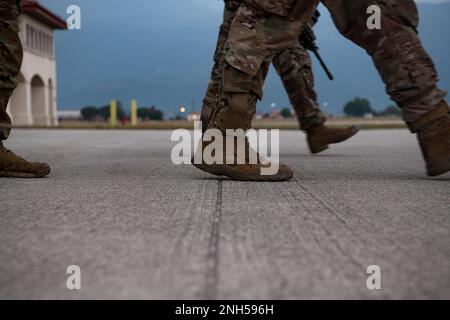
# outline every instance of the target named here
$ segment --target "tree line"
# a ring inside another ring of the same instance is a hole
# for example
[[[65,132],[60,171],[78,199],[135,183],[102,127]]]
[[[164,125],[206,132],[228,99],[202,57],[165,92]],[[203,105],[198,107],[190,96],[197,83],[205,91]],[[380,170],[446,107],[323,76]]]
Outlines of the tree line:
[[[393,105],[387,107],[382,111],[377,111],[373,109],[369,100],[367,99],[357,97],[345,104],[343,111],[346,116],[353,117],[363,117],[367,115],[380,116],[401,116],[401,110],[397,107]],[[84,121],[108,121],[110,117],[110,105],[105,105],[100,107],[92,106],[88,106],[81,109],[81,115]],[[138,118],[143,121],[153,120],[154,121],[160,121],[164,119],[164,113],[154,105],[150,107],[142,107],[138,108],[137,113]],[[119,100],[117,103],[117,115],[118,119],[129,119],[129,114],[124,109],[122,104]],[[280,112],[281,116],[285,118],[291,118],[293,115],[290,108],[283,108]]]
[[[347,103],[344,107],[343,111],[346,116],[357,117],[363,117],[367,115],[380,116],[401,116],[401,110],[397,107],[393,105],[388,106],[382,111],[377,111],[373,109],[369,100],[364,98],[359,98],[357,97]]]
[[[401,116],[401,110],[397,107],[393,105],[387,106],[384,110],[380,111],[373,109],[369,100],[364,98],[359,98],[357,97],[352,100],[348,102],[344,105],[343,111],[346,116],[351,117],[363,117],[367,115],[378,116]],[[284,108],[280,110],[280,115],[284,118],[289,118],[294,117],[290,108]]]

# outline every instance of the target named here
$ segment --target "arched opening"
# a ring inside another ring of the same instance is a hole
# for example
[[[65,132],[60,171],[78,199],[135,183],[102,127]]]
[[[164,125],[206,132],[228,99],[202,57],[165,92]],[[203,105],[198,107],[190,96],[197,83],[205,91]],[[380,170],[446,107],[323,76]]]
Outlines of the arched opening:
[[[42,79],[36,74],[31,81],[31,105],[32,113],[35,125],[48,125],[48,116],[46,108],[46,90],[45,85]]]
[[[52,125],[57,125],[57,119],[55,103],[54,90],[53,82],[51,78],[48,81],[48,85],[49,113],[51,124]]]
[[[27,85],[24,78],[21,72],[17,77],[18,85],[15,90],[10,100],[10,107],[9,112],[13,121],[13,125],[31,125],[31,119],[28,113],[27,104]]]

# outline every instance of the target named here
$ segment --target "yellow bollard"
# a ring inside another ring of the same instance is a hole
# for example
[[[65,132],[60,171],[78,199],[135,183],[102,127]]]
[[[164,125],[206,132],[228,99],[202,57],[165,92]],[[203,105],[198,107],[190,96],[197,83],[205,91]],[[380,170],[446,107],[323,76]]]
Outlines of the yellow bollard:
[[[116,100],[111,100],[110,107],[110,123],[111,127],[116,127],[117,125],[117,104]]]
[[[137,102],[136,100],[132,100],[131,103],[131,126],[136,127],[137,125],[137,111],[138,105],[137,107]]]

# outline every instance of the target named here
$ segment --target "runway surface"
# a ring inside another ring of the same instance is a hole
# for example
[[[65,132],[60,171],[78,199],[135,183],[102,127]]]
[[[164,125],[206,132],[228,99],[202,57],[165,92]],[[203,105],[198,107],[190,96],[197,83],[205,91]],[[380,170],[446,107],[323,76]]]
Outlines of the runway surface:
[[[355,299],[450,298],[450,174],[434,179],[426,178],[423,162],[415,138],[405,130],[386,130],[364,131],[349,142],[335,147],[318,156],[309,155],[303,134],[296,131],[282,131],[281,160],[295,169],[295,180],[284,183],[254,183],[220,180],[187,165],[175,166],[171,161],[170,131],[15,130],[7,145],[26,158],[50,162],[53,170],[49,178],[38,180],[0,179],[0,299],[65,299]],[[81,267],[82,289],[71,291],[66,288],[67,268],[70,264]],[[366,285],[367,269],[371,264],[381,267],[382,290],[369,290]]]

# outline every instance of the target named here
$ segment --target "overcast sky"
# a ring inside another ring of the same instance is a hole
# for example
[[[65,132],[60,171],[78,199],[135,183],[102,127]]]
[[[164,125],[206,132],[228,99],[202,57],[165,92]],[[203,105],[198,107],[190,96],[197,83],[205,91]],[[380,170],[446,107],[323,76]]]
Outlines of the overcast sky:
[[[77,108],[92,104],[98,106],[106,103],[112,98],[120,99],[125,103],[131,99],[137,99],[143,105],[154,104],[170,112],[177,109],[178,104],[189,105],[194,99],[199,110],[209,76],[218,28],[222,18],[223,0],[41,0],[39,1],[62,17],[67,17],[66,8],[72,4],[80,5],[82,12],[82,31],[58,31],[56,39],[58,70],[58,105],[63,108]],[[322,9],[323,15],[316,29],[320,50],[338,79],[330,84],[315,61],[316,80],[321,102],[328,102],[328,112],[335,113],[341,110],[344,103],[356,96],[368,97],[377,108],[383,108],[390,103],[384,91],[384,87],[370,60],[365,53],[338,34],[326,10]],[[438,65],[445,85],[450,83],[448,58],[449,52],[448,36],[450,5],[444,5],[444,10],[433,5],[423,11],[422,29],[425,33],[425,43]],[[274,102],[279,106],[287,106],[289,102],[278,78],[272,71],[265,87],[265,98],[260,104],[260,109]],[[422,0],[421,3],[441,3],[450,1]]]

